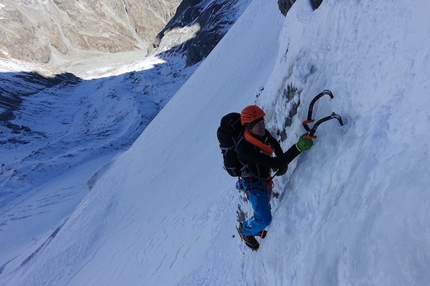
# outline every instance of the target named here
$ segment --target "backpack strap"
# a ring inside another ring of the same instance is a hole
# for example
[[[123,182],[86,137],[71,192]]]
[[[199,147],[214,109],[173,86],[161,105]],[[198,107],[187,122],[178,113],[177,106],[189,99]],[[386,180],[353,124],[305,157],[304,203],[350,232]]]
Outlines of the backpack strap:
[[[244,134],[242,133],[240,133],[238,137],[238,139],[236,143],[235,143],[235,147],[234,151],[237,152],[237,148],[240,143],[244,138]],[[236,141],[234,140],[233,138],[234,142]]]
[[[235,152],[237,152],[238,147],[239,143],[244,139],[243,133],[242,135],[241,133],[237,139],[233,136],[231,136],[231,141],[232,139],[233,143],[232,145],[228,147],[224,147],[220,146],[220,150],[221,149],[223,154],[226,153],[231,150]]]

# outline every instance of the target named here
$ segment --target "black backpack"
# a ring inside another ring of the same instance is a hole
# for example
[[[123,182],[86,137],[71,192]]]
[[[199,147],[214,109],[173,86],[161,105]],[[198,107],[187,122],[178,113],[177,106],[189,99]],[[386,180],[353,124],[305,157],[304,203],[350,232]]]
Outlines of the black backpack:
[[[221,151],[223,155],[224,167],[229,174],[234,177],[240,177],[241,173],[242,164],[239,160],[237,153],[237,146],[239,142],[243,137],[243,132],[244,128],[241,124],[240,115],[241,114],[232,112],[228,114],[223,117],[220,122],[220,126],[217,131],[217,135]]]

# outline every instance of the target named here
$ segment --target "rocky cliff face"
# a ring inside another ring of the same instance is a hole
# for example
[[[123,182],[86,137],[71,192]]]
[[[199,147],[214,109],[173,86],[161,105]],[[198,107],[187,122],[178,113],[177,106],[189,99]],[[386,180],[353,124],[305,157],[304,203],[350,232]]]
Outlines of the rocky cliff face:
[[[1,0],[0,5],[0,57],[18,59],[31,62],[48,63],[55,57],[68,57],[80,51],[85,51],[107,53],[112,53],[139,49],[148,51],[157,34],[164,28],[166,24],[173,16],[181,0],[152,0],[148,1],[132,0],[95,0],[81,1],[59,0],[42,0],[38,1],[22,0]]]
[[[147,1],[133,0],[93,0],[81,1],[59,0],[0,0],[0,57],[17,59],[32,62],[54,64],[58,62],[93,56],[97,54],[141,50],[146,54],[155,51],[165,51],[177,46],[172,52],[186,54],[188,65],[192,65],[200,61],[210,53],[237,18],[238,11],[250,4],[251,0],[151,0]]]
[[[179,6],[176,13],[163,30],[157,36],[159,40],[158,46],[163,45],[163,42],[172,42],[172,37],[177,37],[174,32],[175,30],[187,28],[192,30],[193,36],[171,52],[176,52],[185,53],[187,58],[187,65],[192,65],[200,61],[207,56],[222,38],[231,26],[237,19],[238,11],[250,4],[251,0],[214,0],[210,1],[200,0],[183,0]]]

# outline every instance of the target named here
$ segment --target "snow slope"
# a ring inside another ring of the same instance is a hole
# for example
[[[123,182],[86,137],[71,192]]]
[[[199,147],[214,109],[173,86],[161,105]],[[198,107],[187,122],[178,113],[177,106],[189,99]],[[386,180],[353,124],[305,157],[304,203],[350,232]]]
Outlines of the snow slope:
[[[309,103],[309,96],[324,88],[331,88],[336,98],[319,103],[316,114],[327,114],[332,109],[343,116],[346,126],[340,129],[334,121],[319,130],[315,147],[299,158],[298,165],[284,189],[284,196],[275,214],[271,229],[276,233],[267,237],[266,245],[272,245],[247,259],[245,277],[249,285],[426,285],[430,282],[430,215],[428,211],[430,178],[424,170],[429,162],[429,144],[427,132],[430,122],[428,91],[430,87],[428,76],[430,72],[430,20],[426,15],[430,10],[430,5],[426,1],[386,3],[377,4],[371,1],[347,2],[327,1],[313,14],[305,2],[301,1],[289,12],[282,35],[281,54],[267,86],[275,86],[281,82],[279,77],[291,74],[286,81],[303,90],[299,100]],[[306,114],[302,108],[290,132],[300,134],[299,122]],[[265,99],[261,98],[261,105],[273,103],[273,95],[269,93]],[[283,57],[282,50],[289,52]],[[256,273],[260,267],[265,270]],[[282,109],[277,117],[281,117]]]
[[[430,279],[430,216],[426,208],[430,201],[430,181],[425,169],[429,159],[429,137],[426,133],[430,122],[428,90],[430,69],[430,4],[425,1],[386,3],[370,1],[326,1],[314,12],[308,0],[299,0],[284,19],[271,0],[254,0],[248,8],[219,44],[150,124],[129,150],[114,159],[110,166],[60,229],[43,243],[39,240],[28,251],[29,257],[11,271],[5,268],[0,278],[1,285],[426,285]],[[241,198],[234,188],[235,179],[229,177],[221,167],[221,158],[215,134],[221,116],[255,102],[266,110],[268,127],[274,134],[286,130],[287,136],[282,145],[285,151],[303,132],[301,125],[312,97],[326,87],[334,91],[334,99],[322,98],[314,109],[315,118],[334,111],[343,116],[345,127],[332,120],[320,126],[313,148],[302,154],[291,164],[287,176],[275,179],[276,189],[282,194],[272,202],[273,220],[267,236],[258,252],[248,251],[235,235],[237,205]]]

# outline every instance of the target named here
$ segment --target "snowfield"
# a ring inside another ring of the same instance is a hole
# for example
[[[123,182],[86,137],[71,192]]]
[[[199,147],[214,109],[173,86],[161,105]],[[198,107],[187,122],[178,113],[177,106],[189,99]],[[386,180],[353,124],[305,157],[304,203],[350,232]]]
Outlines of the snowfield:
[[[298,0],[284,18],[279,11],[275,0],[254,0],[222,40],[156,116],[128,150],[113,157],[101,170],[91,189],[74,209],[77,202],[63,203],[61,211],[46,206],[34,195],[23,202],[35,213],[46,212],[41,219],[60,212],[65,219],[42,233],[22,221],[27,236],[34,238],[31,243],[17,243],[4,259],[3,252],[12,247],[23,229],[4,226],[8,239],[1,247],[0,285],[369,285],[427,285],[430,280],[430,212],[426,209],[430,203],[430,180],[426,168],[429,163],[430,89],[430,1],[326,1],[314,12],[309,0]],[[313,147],[292,162],[286,175],[275,179],[275,189],[281,197],[272,200],[273,220],[259,250],[255,253],[245,247],[236,233],[238,203],[247,211],[249,207],[235,188],[235,181],[223,169],[216,133],[220,118],[225,114],[255,103],[266,111],[267,128],[281,139],[284,151],[305,131],[300,123],[306,118],[308,104],[322,89],[331,89],[335,98],[322,97],[314,107],[315,119],[334,112],[342,116],[344,127],[335,120],[320,125]],[[97,161],[85,161],[80,168],[75,168],[38,188],[45,190],[66,189],[78,178],[92,178]],[[103,85],[115,84],[121,75],[104,78]],[[91,89],[91,81],[85,81],[81,87]]]

